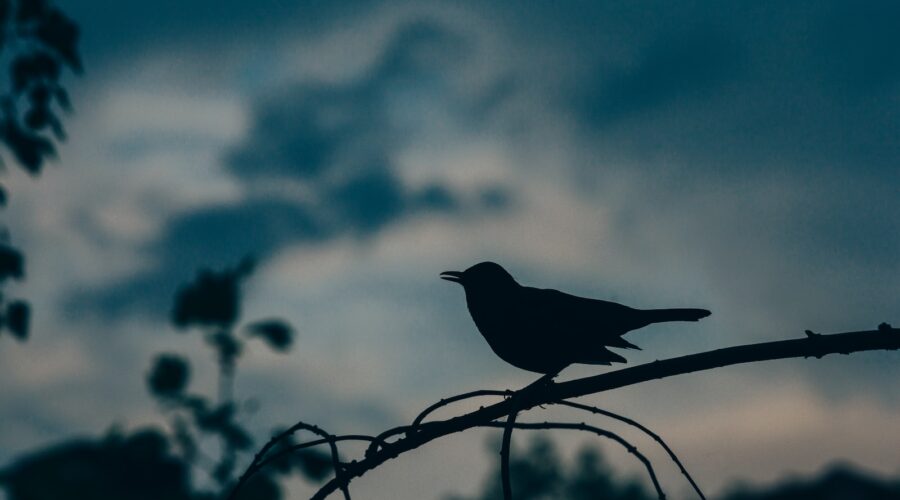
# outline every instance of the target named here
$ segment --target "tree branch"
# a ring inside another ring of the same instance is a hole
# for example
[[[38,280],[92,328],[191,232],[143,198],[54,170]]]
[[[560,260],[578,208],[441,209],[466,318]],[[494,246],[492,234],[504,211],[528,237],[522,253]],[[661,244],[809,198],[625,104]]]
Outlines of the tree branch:
[[[835,353],[847,354],[860,351],[900,349],[900,330],[882,323],[878,330],[841,333],[830,335],[808,335],[804,338],[737,346],[653,362],[580,379],[559,383],[548,383],[517,398],[510,398],[461,416],[420,426],[418,432],[407,432],[406,436],[394,442],[386,443],[360,461],[346,465],[340,480],[336,477],[327,482],[311,499],[321,500],[353,478],[360,476],[389,460],[438,438],[490,423],[515,411],[522,411],[544,404],[550,404],[567,399],[611,390],[657,379],[732,365],[761,361],[801,357],[819,357]]]
[[[511,426],[507,423],[502,423],[493,422],[485,424],[480,424],[479,427],[493,427],[506,429],[513,427],[520,429],[538,430],[541,429],[566,429],[579,430],[593,433],[612,440],[623,446],[628,452],[638,458],[643,464],[647,470],[658,496],[659,500],[665,500],[665,495],[661,488],[654,470],[651,463],[635,446],[616,434],[609,431],[582,423],[568,423],[554,422],[532,423],[513,423]],[[508,498],[505,497],[509,489],[504,489],[504,494],[505,500],[511,499],[511,492]]]
[[[335,469],[335,479],[342,476],[338,470],[340,465],[335,443],[337,437],[327,432],[315,425],[300,421],[289,428],[273,436],[255,455],[249,466],[241,476],[229,495],[227,500],[232,500],[236,498],[239,491],[249,478],[259,470],[258,464],[263,460],[268,452],[280,441],[301,430],[306,430],[323,438],[323,441],[330,445],[332,452],[332,458]],[[340,488],[344,491],[343,487]]]
[[[697,484],[670,447],[666,444],[660,436],[638,422],[627,417],[596,407],[568,401],[558,401],[553,404],[568,406],[574,408],[609,417],[635,427],[643,432],[659,443],[689,482],[701,500],[706,500],[705,496]]]

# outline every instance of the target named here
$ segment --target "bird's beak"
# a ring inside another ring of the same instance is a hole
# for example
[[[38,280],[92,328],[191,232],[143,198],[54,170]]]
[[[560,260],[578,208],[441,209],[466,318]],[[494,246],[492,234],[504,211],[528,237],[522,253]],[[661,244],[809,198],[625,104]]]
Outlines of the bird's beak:
[[[440,278],[452,282],[461,283],[463,278],[463,273],[456,271],[445,271],[440,274]]]

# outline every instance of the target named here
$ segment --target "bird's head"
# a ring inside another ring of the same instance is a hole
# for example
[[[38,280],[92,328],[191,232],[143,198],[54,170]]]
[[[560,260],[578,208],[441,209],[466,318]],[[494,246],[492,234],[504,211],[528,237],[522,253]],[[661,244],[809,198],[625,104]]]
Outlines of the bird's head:
[[[440,277],[445,280],[455,282],[460,284],[467,289],[487,289],[507,286],[516,284],[514,278],[501,266],[493,262],[481,262],[461,272],[457,271],[446,271],[441,273]]]

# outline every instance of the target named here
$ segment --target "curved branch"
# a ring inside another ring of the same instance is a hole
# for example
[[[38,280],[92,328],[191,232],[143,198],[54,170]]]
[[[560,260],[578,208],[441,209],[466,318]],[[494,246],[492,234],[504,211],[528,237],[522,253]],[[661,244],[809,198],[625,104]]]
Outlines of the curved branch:
[[[687,479],[701,500],[706,500],[705,496],[697,484],[670,447],[666,444],[660,436],[641,424],[627,417],[596,407],[568,401],[558,401],[553,404],[568,406],[574,408],[609,417],[635,427],[643,432],[659,443]]]
[[[555,402],[553,404],[579,409],[611,418],[635,427],[653,439],[663,448],[685,477],[701,500],[706,500],[705,495],[674,452],[660,436],[635,420],[613,412],[589,405],[564,400]],[[442,399],[428,407],[417,416],[409,427],[400,427],[390,430],[388,434],[382,433],[382,439],[373,442],[368,453],[373,452],[377,446],[383,444],[384,440],[391,435],[417,430],[426,416],[443,407],[462,400],[487,396],[511,396],[515,392],[508,390],[477,390]]]
[[[341,483],[357,477],[389,460],[438,438],[491,422],[514,411],[523,411],[542,404],[549,404],[566,399],[607,391],[656,379],[727,366],[760,361],[801,357],[819,357],[834,353],[848,354],[852,352],[875,350],[900,350],[900,330],[883,324],[878,330],[851,332],[828,335],[808,335],[804,338],[746,345],[721,349],[648,363],[571,381],[559,383],[551,382],[518,398],[510,398],[458,417],[432,423],[392,443],[388,443],[362,460],[345,466],[343,479],[332,478],[311,498],[321,500],[340,487]]]
[[[514,391],[508,390],[477,390],[442,399],[426,408],[416,417],[411,425],[404,425],[395,427],[387,430],[375,436],[365,453],[366,458],[376,452],[381,447],[385,447],[387,439],[396,435],[417,431],[424,425],[422,421],[426,416],[443,407],[455,402],[476,397],[489,396],[510,396],[514,394]]]
[[[520,429],[536,430],[543,429],[570,429],[591,432],[599,436],[608,438],[618,443],[642,462],[647,470],[659,498],[661,500],[665,500],[665,495],[658,481],[657,477],[650,461],[634,446],[623,438],[612,432],[596,427],[587,425],[583,423],[573,423],[545,422],[543,423],[515,423],[511,426]],[[479,427],[509,428],[506,423],[491,422],[486,424],[478,424]],[[505,495],[508,490],[503,490]]]
[[[504,430],[502,439],[500,455],[501,461],[501,479],[503,496],[504,500],[512,500],[512,493],[509,466],[511,437],[518,412],[512,411],[507,417],[506,421],[503,425]]]
[[[273,436],[255,455],[251,463],[238,480],[227,499],[231,500],[235,499],[239,491],[251,476],[258,470],[257,466],[266,454],[280,441],[301,430],[306,430],[322,437],[324,442],[328,442],[332,449],[332,459],[334,463],[335,471],[335,480],[339,475],[339,468],[340,464],[335,443],[335,436],[327,432],[315,425],[299,421],[287,429]],[[341,487],[342,491],[345,489]]]
[[[342,441],[365,441],[369,442],[373,440],[373,437],[364,435],[343,435],[339,436],[334,436],[333,441],[325,438],[289,446],[273,454],[258,462],[253,468],[248,470],[248,479],[260,470],[286,456],[298,451],[328,443],[331,441],[337,442]]]

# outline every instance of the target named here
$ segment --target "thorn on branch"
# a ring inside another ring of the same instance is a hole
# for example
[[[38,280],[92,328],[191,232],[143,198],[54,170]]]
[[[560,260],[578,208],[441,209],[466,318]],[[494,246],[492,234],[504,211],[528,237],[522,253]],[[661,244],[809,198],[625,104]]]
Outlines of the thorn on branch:
[[[882,323],[878,325],[878,330],[882,332],[886,332],[889,331],[893,329],[891,325],[890,324],[886,322],[882,322]]]

